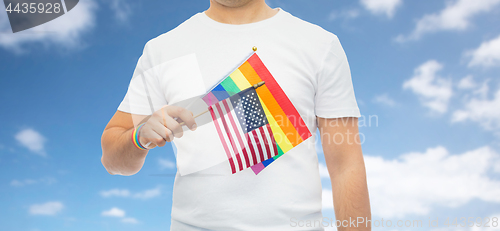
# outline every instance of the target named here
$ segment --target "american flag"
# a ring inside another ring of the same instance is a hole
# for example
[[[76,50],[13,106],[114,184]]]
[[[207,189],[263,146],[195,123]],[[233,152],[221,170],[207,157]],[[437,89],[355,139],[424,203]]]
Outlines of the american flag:
[[[236,94],[209,107],[210,112],[218,133],[220,139],[225,150],[233,174],[278,155],[277,146],[273,134],[258,96],[254,88],[251,87]]]

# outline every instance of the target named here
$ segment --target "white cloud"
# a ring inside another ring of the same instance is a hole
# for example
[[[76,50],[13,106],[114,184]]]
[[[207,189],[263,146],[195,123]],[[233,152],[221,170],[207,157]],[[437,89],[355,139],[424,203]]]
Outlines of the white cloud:
[[[486,86],[486,90],[482,90],[483,94],[480,94],[483,96],[475,97],[466,100],[465,104],[463,109],[457,110],[453,113],[452,118],[452,122],[461,122],[469,120],[480,124],[484,129],[489,130],[500,130],[500,89],[496,92],[493,98],[491,99],[486,98],[484,91],[488,91]]]
[[[132,8],[130,4],[127,0],[111,0],[109,3],[112,10],[114,11],[115,17],[117,20],[123,23],[127,22],[132,13]]]
[[[101,214],[102,216],[115,217],[125,217],[125,211],[116,207],[114,207],[109,210],[105,211],[104,210]]]
[[[159,164],[161,169],[163,170],[164,169],[172,169],[176,167],[176,163],[168,159],[165,159],[159,158],[158,163]]]
[[[27,185],[33,184],[37,182],[35,180],[27,179],[23,180],[19,180],[13,179],[15,180],[12,180],[10,184],[11,184],[11,186],[21,187]]]
[[[34,153],[42,156],[46,156],[46,153],[44,149],[44,145],[46,141],[46,138],[38,132],[32,129],[28,128],[22,130],[15,135],[15,139],[22,145],[27,148]]]
[[[325,164],[321,163],[319,163],[319,173],[321,178],[325,178],[330,179],[330,177],[327,166]]]
[[[334,209],[333,204],[333,199],[332,190],[330,189],[322,189],[322,209],[325,210],[332,210]]]
[[[129,197],[131,194],[129,190],[125,189],[110,189],[112,190],[105,191],[101,191],[100,194],[103,197]]]
[[[53,202],[49,202],[42,204],[37,204],[31,205],[29,209],[29,213],[32,215],[46,215],[51,216],[55,215],[61,211],[64,207],[64,206],[61,202],[55,201]]]
[[[12,186],[19,187],[25,186],[33,184],[42,183],[49,185],[50,185],[57,182],[57,181],[55,178],[51,177],[45,177],[37,180],[29,179],[19,180],[15,179],[11,181],[10,185]]]
[[[110,217],[122,218],[121,221],[123,223],[133,224],[137,224],[139,223],[138,220],[132,217],[126,217],[126,212],[120,208],[114,207],[109,210],[106,210],[101,213],[101,216]]]
[[[121,221],[121,222],[131,224],[138,224],[139,222],[138,223],[137,219],[130,217],[125,217],[127,218],[123,218]]]
[[[402,4],[402,0],[360,0],[360,3],[368,10],[373,14],[380,15],[385,15],[389,18],[392,18],[395,12],[396,8]]]
[[[330,21],[333,21],[339,18],[346,19],[353,19],[358,17],[360,13],[359,12],[357,9],[346,9],[339,12],[335,11],[332,11],[328,17],[329,22]]]
[[[160,196],[161,195],[161,191],[160,187],[157,187],[152,189],[141,191],[143,192],[132,193],[127,189],[113,189],[105,191],[101,191],[100,194],[103,197],[115,197],[132,198],[141,199],[146,200],[144,199],[149,199]]]
[[[415,28],[408,36],[400,35],[396,38],[396,41],[403,42],[410,40],[418,40],[425,34],[438,31],[461,31],[467,29],[471,24],[470,19],[480,13],[487,12],[491,10],[499,4],[500,0],[455,0],[453,1],[448,1],[446,7],[441,12],[427,15],[418,20]]]
[[[463,78],[458,82],[457,87],[458,89],[462,90],[463,96],[466,102],[467,101],[471,99],[471,96],[479,97],[483,99],[487,98],[489,93],[490,88],[489,85],[490,79],[485,80],[480,84],[476,82],[473,76],[470,75]]]
[[[386,218],[401,217],[411,214],[418,215],[428,215],[434,206],[454,208],[465,204],[474,199],[492,203],[500,203],[500,182],[489,176],[499,169],[495,169],[500,163],[500,155],[488,147],[483,147],[457,155],[451,155],[444,147],[428,148],[424,153],[416,152],[405,154],[396,159],[388,160],[381,157],[365,156],[366,167],[372,210],[374,215]]]
[[[15,53],[21,53],[26,52],[26,45],[30,43],[40,44],[46,47],[50,46],[60,48],[78,48],[82,46],[81,36],[86,32],[93,28],[95,24],[95,12],[98,5],[92,0],[79,1],[77,6],[65,14],[53,20],[38,26],[21,32],[13,33],[12,32],[6,13],[0,14],[0,46]]]
[[[480,66],[486,68],[496,66],[500,66],[500,36],[493,39],[482,43],[477,49],[466,52],[466,56],[471,57],[471,59],[468,65],[469,67]]]
[[[324,152],[321,141],[321,135],[319,131],[320,130],[316,130],[316,132],[314,135],[315,144],[314,142],[316,153],[319,155],[324,155]]]
[[[142,191],[144,192],[139,192],[133,195],[134,198],[143,199],[148,199],[160,196],[161,195],[161,191],[159,187],[156,187],[158,188]]]
[[[442,69],[442,65],[438,62],[434,60],[431,60],[424,63],[415,69],[412,78],[404,82],[403,88],[412,90],[415,94],[419,96],[422,104],[437,113],[443,113],[447,111],[448,103],[453,93],[451,81],[443,78],[437,75],[437,72]]]
[[[460,80],[457,86],[460,89],[472,89],[476,87],[477,85],[477,84],[474,79],[473,76],[470,75],[465,77]]]
[[[377,95],[373,100],[373,102],[388,106],[392,107],[396,105],[396,102],[387,94],[383,94],[381,95]]]

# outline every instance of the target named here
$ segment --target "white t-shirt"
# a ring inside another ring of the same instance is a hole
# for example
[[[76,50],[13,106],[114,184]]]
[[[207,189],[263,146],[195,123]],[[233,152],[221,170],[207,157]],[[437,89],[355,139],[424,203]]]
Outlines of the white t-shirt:
[[[143,54],[139,60],[127,93],[118,110],[135,114],[148,115],[164,106],[204,93],[232,71],[248,56],[254,46],[258,48],[257,53],[302,117],[313,136],[286,153],[256,176],[250,168],[232,175],[212,176],[200,172],[183,176],[177,174],[173,188],[172,230],[286,230],[301,229],[322,230],[318,227],[302,227],[294,228],[292,220],[322,220],[322,191],[315,146],[316,116],[325,118],[354,117],[360,116],[353,89],[348,62],[337,36],[317,26],[304,21],[280,9],[276,15],[268,19],[254,23],[239,25],[233,25],[216,22],[203,13],[198,13],[174,29],[151,40],[146,45]],[[192,145],[203,146],[202,141],[198,140]],[[200,134],[208,136],[218,136],[215,134]],[[146,93],[144,83],[149,86]]]

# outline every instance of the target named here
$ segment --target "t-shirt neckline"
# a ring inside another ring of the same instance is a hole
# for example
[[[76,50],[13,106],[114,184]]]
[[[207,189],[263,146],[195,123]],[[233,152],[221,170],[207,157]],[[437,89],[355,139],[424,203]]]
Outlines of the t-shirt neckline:
[[[244,24],[232,24],[222,23],[214,20],[205,14],[205,11],[199,13],[199,17],[198,18],[204,23],[212,27],[213,27],[224,30],[246,30],[250,29],[259,28],[270,24],[282,17],[285,13],[280,7],[274,9],[278,9],[278,12],[273,16],[269,18],[256,22]]]

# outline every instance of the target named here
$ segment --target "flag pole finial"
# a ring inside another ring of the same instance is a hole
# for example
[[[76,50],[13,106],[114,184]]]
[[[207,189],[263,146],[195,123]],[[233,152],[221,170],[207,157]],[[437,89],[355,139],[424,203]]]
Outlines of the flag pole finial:
[[[255,52],[257,51],[257,47],[255,46],[251,49]]]
[[[253,85],[254,89],[256,89],[260,87],[265,84],[265,81],[262,81]]]

